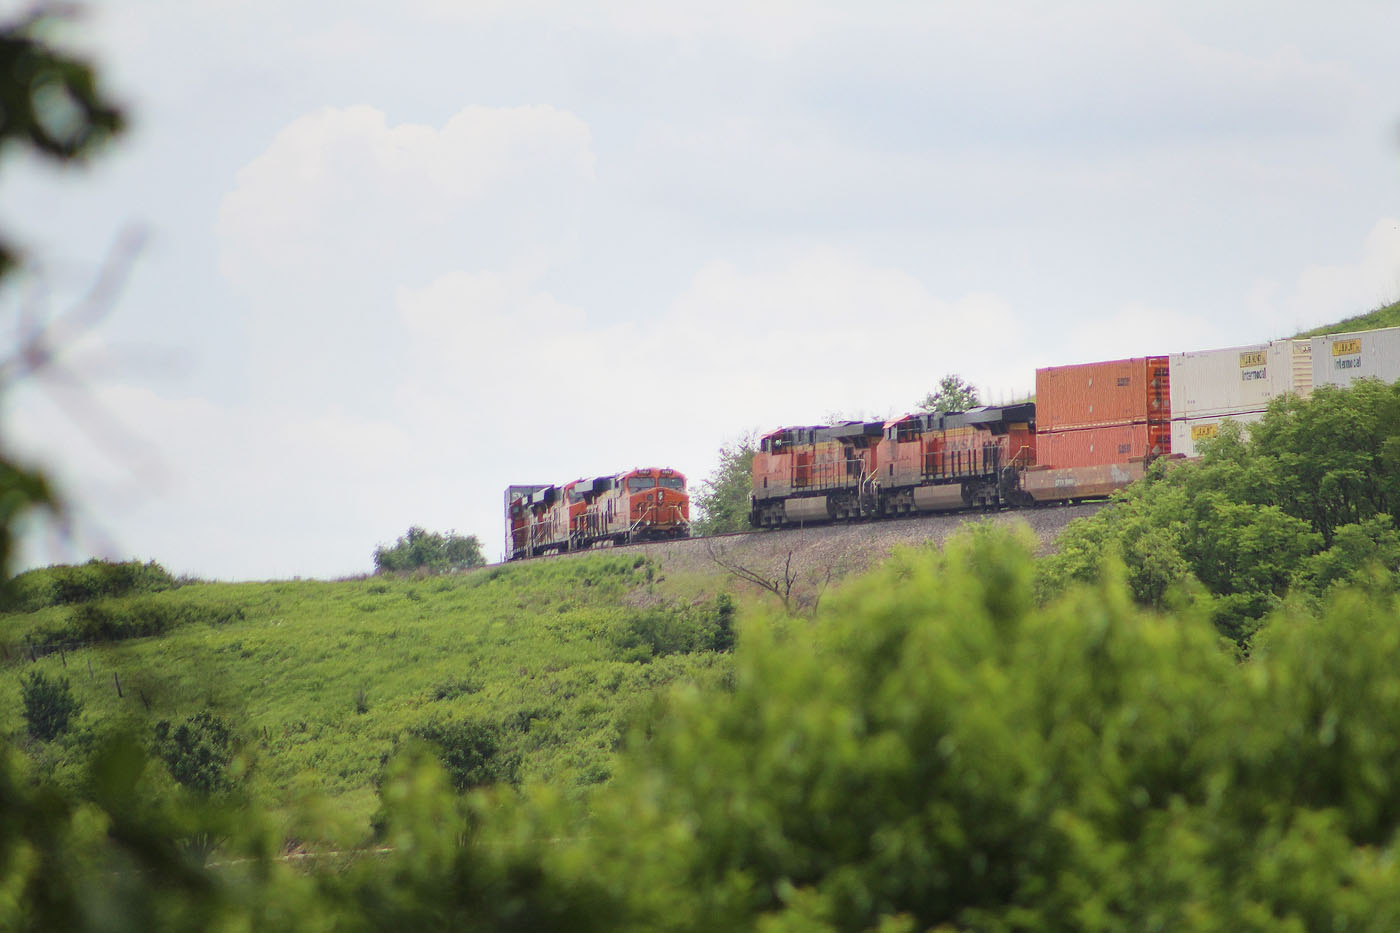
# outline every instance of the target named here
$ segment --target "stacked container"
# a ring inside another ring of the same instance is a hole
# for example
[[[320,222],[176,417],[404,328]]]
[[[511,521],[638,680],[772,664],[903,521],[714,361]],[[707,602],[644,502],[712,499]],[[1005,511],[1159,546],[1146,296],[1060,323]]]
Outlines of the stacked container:
[[[1037,461],[1052,468],[1085,467],[1118,464],[1170,452],[1171,400],[1167,357],[1147,357],[1036,370]]]
[[[1267,343],[1213,350],[1172,354],[1169,359],[1171,391],[1171,453],[1190,457],[1197,456],[1197,442],[1218,435],[1220,424],[1227,419],[1247,424],[1260,420],[1272,400],[1290,392],[1307,395],[1312,383],[1311,349],[1307,340],[1280,340]]]
[[[1400,378],[1400,326],[1369,331],[1329,335],[1298,342],[1310,344],[1313,386],[1332,385],[1346,387],[1360,379],[1373,378],[1392,383]]]

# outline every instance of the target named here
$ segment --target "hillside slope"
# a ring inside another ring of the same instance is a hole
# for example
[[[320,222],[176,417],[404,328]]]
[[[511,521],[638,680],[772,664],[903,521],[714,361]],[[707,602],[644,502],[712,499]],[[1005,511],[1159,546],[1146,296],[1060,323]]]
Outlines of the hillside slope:
[[[1296,337],[1312,337],[1333,334],[1400,326],[1400,301],[1377,308],[1369,312],[1344,319],[1333,324],[1323,326],[1299,333]]]
[[[159,592],[0,615],[0,640],[7,676],[0,678],[0,734],[17,745],[25,744],[19,680],[33,671],[68,680],[84,707],[75,729],[52,743],[28,742],[39,768],[72,785],[95,735],[119,724],[148,739],[162,719],[176,724],[207,710],[232,723],[252,759],[251,788],[259,798],[284,807],[309,790],[329,800],[353,833],[366,827],[375,807],[383,761],[412,736],[458,726],[485,727],[500,744],[495,757],[523,783],[547,783],[573,794],[610,777],[614,748],[660,687],[679,681],[715,686],[730,677],[735,598],[744,615],[780,605],[774,595],[723,570],[709,552],[769,578],[791,572],[790,608],[804,611],[848,575],[880,562],[895,546],[940,542],[957,527],[982,515],[949,515],[904,521],[830,526],[553,558],[439,577],[382,577],[334,582],[201,583]],[[1045,549],[1070,520],[1098,506],[991,515],[995,523],[1027,522]]]
[[[25,742],[18,676],[34,671],[68,679],[84,707],[76,729],[49,745],[30,741],[40,767],[71,783],[78,777],[69,771],[97,732],[120,724],[148,738],[159,720],[177,722],[206,709],[232,723],[251,754],[253,791],[264,800],[288,804],[295,792],[317,791],[365,827],[373,810],[382,763],[406,737],[445,723],[474,723],[495,731],[501,762],[517,766],[519,780],[579,788],[608,778],[612,750],[629,720],[657,686],[681,679],[715,683],[729,670],[729,655],[713,649],[720,614],[713,600],[681,604],[660,589],[655,563],[631,553],[503,567],[444,577],[192,585],[161,593],[104,601],[108,637],[121,637],[123,620],[165,618],[174,622],[164,634],[44,652],[81,633],[74,626],[86,607],[58,607],[0,618],[10,675],[0,679],[0,733],[19,746]],[[41,645],[33,662],[27,644]]]

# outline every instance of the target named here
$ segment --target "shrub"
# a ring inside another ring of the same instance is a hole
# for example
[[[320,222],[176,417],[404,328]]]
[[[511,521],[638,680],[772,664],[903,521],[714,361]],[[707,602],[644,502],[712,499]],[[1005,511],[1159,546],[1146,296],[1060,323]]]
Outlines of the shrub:
[[[123,599],[108,599],[80,604],[70,611],[66,622],[60,625],[43,627],[33,631],[30,638],[36,647],[55,648],[65,644],[120,641],[133,638],[160,635],[177,627],[192,624],[222,625],[245,618],[243,608],[231,603],[207,603],[156,597],[135,597]]]
[[[50,679],[40,671],[36,671],[21,678],[21,692],[24,717],[28,734],[32,737],[45,741],[50,741],[67,730],[72,719],[78,715],[82,704],[72,693],[67,678]]]
[[[227,722],[213,713],[203,711],[193,715],[172,730],[170,722],[162,720],[154,728],[154,753],[165,762],[172,777],[180,784],[200,795],[207,796],[230,790],[233,784],[229,771],[235,753],[234,732]]]
[[[729,594],[721,594],[710,606],[665,607],[631,613],[614,625],[609,634],[619,660],[645,662],[657,657],[701,651],[731,651],[734,643],[733,619],[736,609]]]
[[[143,564],[138,561],[115,562],[93,559],[82,565],[58,565],[29,571],[16,576],[9,586],[8,606],[13,611],[29,612],[52,606],[73,605],[103,598],[121,597],[141,593],[154,593],[177,587],[180,583],[159,564],[153,561]]]
[[[434,747],[449,778],[458,791],[504,782],[513,784],[517,779],[519,756],[502,749],[500,729],[493,725],[470,720],[445,721],[433,720],[412,730],[411,734],[427,742]]]
[[[1164,617],[1135,608],[1120,571],[1038,609],[1031,588],[1033,542],[980,532],[948,542],[944,554],[908,553],[882,572],[845,587],[810,627],[755,625],[740,645],[733,693],[676,690],[648,735],[636,734],[610,785],[588,801],[594,816],[578,863],[639,911],[633,928],[716,929],[1394,929],[1400,892],[1400,706],[1396,703],[1400,646],[1394,599],[1343,591],[1318,618],[1275,618],[1249,665],[1235,664],[1201,610]]]
[[[479,693],[483,688],[483,683],[478,677],[463,677],[450,679],[437,684],[432,691],[432,700],[449,700],[458,696]]]
[[[414,526],[392,546],[379,546],[374,552],[374,560],[377,572],[399,572],[421,570],[440,572],[484,566],[486,562],[482,553],[479,539],[475,536],[459,536],[452,532],[445,535]]]

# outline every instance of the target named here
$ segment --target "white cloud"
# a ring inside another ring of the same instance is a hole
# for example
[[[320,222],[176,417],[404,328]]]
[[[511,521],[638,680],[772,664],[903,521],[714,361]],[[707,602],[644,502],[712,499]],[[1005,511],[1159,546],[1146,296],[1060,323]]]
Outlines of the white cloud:
[[[505,108],[465,107],[439,128],[409,123],[391,125],[385,112],[362,105],[345,108],[327,108],[296,120],[280,132],[265,151],[239,172],[236,187],[224,199],[218,219],[222,272],[242,285],[266,281],[271,273],[317,279],[330,270],[353,277],[416,255],[449,256],[465,237],[488,242],[509,232],[493,226],[507,220],[532,221],[531,234],[557,223],[555,196],[591,180],[594,160],[589,129],[576,115],[547,106]],[[506,198],[518,202],[516,212],[499,210]]]
[[[1400,300],[1400,218],[1386,217],[1375,222],[1361,246],[1360,256],[1351,261],[1311,264],[1300,271],[1296,285],[1286,286],[1274,281],[1258,282],[1247,298],[1248,311],[1254,318],[1272,323],[1277,336],[1285,336],[1296,331],[1334,322]]]

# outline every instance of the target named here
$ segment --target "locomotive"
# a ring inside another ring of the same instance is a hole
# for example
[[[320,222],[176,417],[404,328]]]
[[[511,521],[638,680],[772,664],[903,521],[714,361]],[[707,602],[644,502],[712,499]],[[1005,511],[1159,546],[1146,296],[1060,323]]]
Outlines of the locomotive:
[[[884,422],[844,422],[838,425],[781,429],[762,437],[753,465],[750,526],[774,529],[790,523],[899,516],[919,512],[1016,507],[1103,497],[1143,476],[1152,459],[1171,455],[1171,378],[1167,356],[1037,369],[1035,401],[954,412],[909,414]]]
[[[511,485],[505,495],[508,560],[603,546],[688,537],[690,528],[689,499],[684,475],[671,468],[644,468],[618,474],[574,481],[563,485]]]
[[[779,429],[761,438],[754,458],[750,524],[755,527],[779,527],[786,523],[902,515],[917,511],[1028,504],[1019,484],[1020,471],[1035,463],[1035,407],[1032,402],[1008,406],[983,407],[964,412],[910,414],[887,422],[845,422],[835,425]]]

